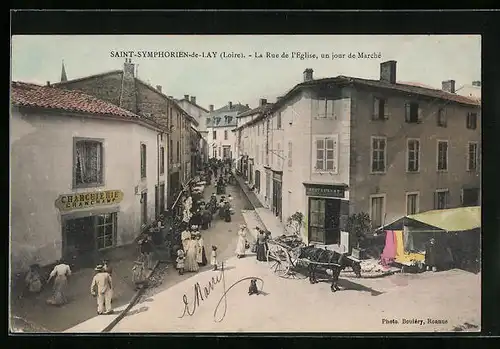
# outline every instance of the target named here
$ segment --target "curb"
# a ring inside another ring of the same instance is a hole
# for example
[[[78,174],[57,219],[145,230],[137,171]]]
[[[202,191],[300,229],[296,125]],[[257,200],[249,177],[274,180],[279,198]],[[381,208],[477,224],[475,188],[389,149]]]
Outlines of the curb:
[[[252,206],[256,216],[259,222],[261,223],[265,230],[269,230],[265,224],[264,223],[257,211],[256,208],[252,202],[249,198],[249,196],[247,192],[243,187],[241,183],[241,178],[235,175],[236,179],[236,181],[238,185],[247,199],[251,206]]]
[[[140,289],[136,291],[136,292],[127,306],[113,321],[100,332],[102,333],[106,333],[111,331],[125,316],[137,302],[142,294],[145,292],[146,288],[140,288]],[[149,280],[151,276],[154,272],[160,263],[159,259],[155,264],[152,269],[146,277],[146,280]]]

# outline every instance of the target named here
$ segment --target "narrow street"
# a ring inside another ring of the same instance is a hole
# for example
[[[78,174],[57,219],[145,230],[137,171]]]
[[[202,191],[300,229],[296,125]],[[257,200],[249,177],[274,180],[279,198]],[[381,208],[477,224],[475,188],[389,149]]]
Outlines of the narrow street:
[[[14,297],[11,301],[11,309],[15,324],[23,327],[27,324],[31,324],[32,331],[40,331],[61,332],[91,318],[96,315],[96,300],[90,295],[89,286],[94,273],[92,269],[83,269],[75,272],[70,281],[68,293],[69,303],[60,307],[49,306],[44,302],[51,294],[51,286],[44,289],[37,297],[21,298]],[[205,246],[208,256],[212,245],[218,246],[219,260],[224,260],[233,256],[237,238],[237,232],[240,224],[244,223],[242,210],[253,209],[239,186],[233,185],[226,188],[226,193],[232,195],[234,212],[231,223],[227,223],[221,220],[215,215],[210,229],[202,231]],[[134,244],[118,248],[114,253],[111,261],[114,271],[113,279],[115,291],[114,309],[128,304],[135,292],[132,280],[131,268],[137,255],[137,248]],[[153,275],[153,283],[151,288],[147,289],[139,302],[152,296],[196,275],[195,273],[186,273],[180,276],[172,266],[161,262]],[[212,184],[204,190],[204,195],[207,199],[216,189]],[[210,265],[201,268],[200,272],[210,269]]]

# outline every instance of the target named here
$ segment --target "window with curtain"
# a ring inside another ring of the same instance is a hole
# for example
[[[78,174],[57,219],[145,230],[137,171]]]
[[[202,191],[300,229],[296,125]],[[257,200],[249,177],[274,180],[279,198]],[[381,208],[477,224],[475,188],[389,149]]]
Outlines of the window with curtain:
[[[105,214],[96,216],[97,222],[96,229],[97,227],[97,249],[103,249],[107,248],[112,247],[116,244],[116,213],[111,213],[109,214]]]
[[[103,147],[102,142],[90,140],[80,140],[75,142],[74,178],[75,186],[98,186],[103,184],[103,165],[102,161],[103,153]]]
[[[141,174],[141,178],[146,178],[147,174],[146,167],[146,145],[142,143],[140,148],[141,150],[141,157],[140,166]]]
[[[371,204],[370,202],[371,208],[371,219],[372,227],[375,228],[381,227],[384,222],[384,217],[385,213],[383,212],[384,210],[384,197],[382,196],[371,197]]]

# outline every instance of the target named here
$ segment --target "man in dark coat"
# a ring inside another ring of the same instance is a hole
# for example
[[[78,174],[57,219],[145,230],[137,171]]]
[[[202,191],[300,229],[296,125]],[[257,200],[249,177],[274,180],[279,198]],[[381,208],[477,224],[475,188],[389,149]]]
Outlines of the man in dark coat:
[[[205,230],[209,228],[210,228],[212,219],[212,214],[206,206],[204,206],[202,212],[202,229]]]

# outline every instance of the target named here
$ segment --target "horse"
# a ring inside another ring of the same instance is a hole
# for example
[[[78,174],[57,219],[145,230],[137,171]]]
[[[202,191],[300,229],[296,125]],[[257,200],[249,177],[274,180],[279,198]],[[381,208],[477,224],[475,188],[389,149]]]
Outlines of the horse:
[[[299,258],[305,258],[312,262],[308,266],[308,274],[310,283],[313,284],[318,282],[316,275],[317,270],[327,272],[328,268],[332,270],[332,276],[331,291],[335,292],[339,290],[338,283],[340,272],[347,267],[351,267],[357,277],[361,277],[361,268],[360,263],[348,258],[345,254],[342,254],[335,251],[320,248],[312,246],[308,246],[300,249],[300,253]],[[318,264],[316,263],[324,263],[324,265]]]

